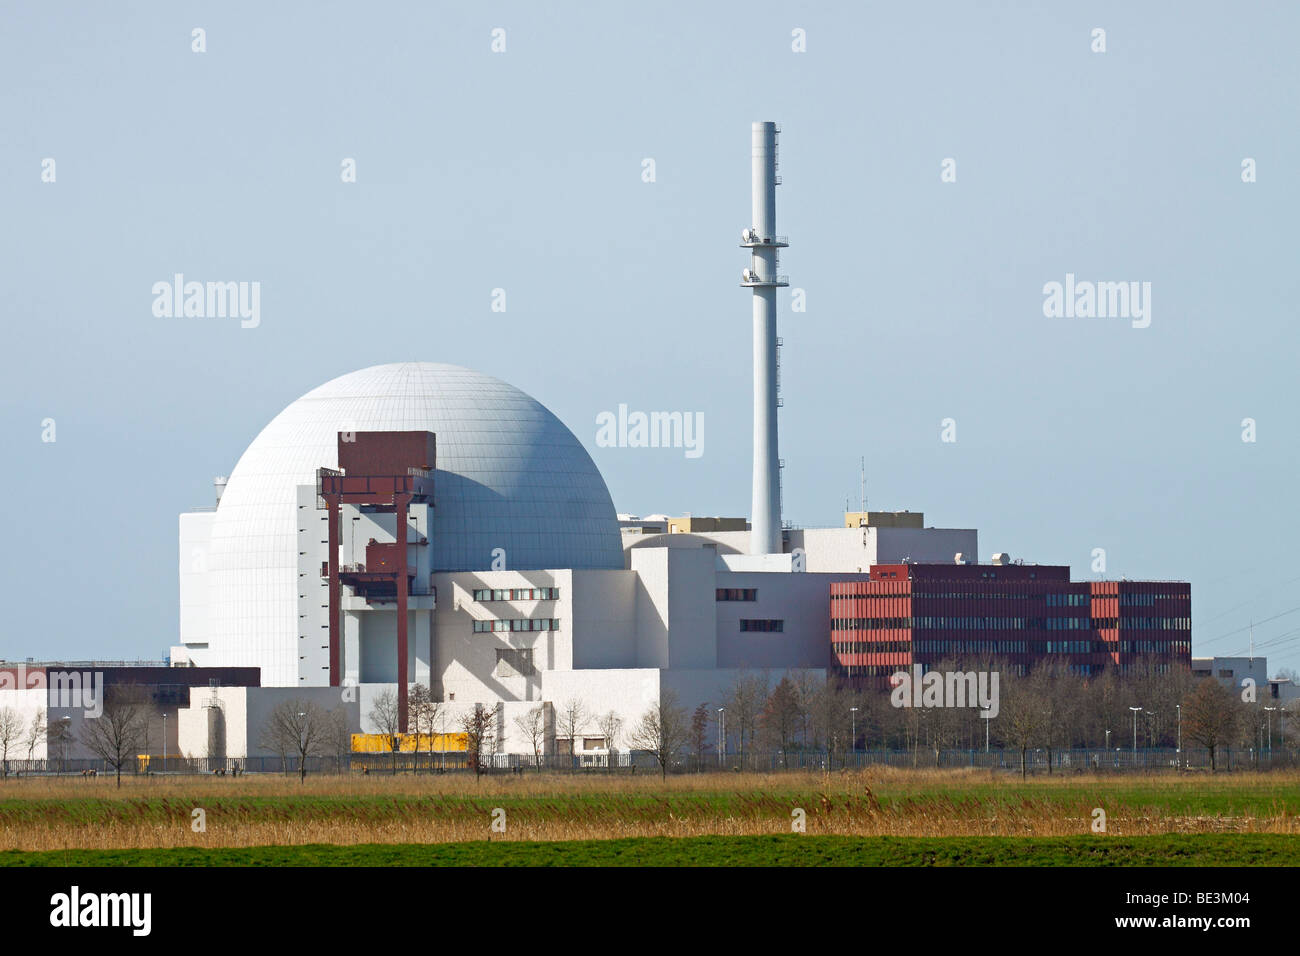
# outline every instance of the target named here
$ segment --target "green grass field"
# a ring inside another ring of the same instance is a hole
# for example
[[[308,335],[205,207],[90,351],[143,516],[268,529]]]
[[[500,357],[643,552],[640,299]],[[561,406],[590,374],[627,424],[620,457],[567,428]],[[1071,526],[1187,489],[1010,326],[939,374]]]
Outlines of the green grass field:
[[[874,809],[904,817],[916,811],[950,810],[957,815],[1025,810],[1076,815],[1081,808],[1220,818],[1300,816],[1300,789],[1294,778],[1275,777],[1172,781],[1162,778],[1115,778],[1104,783],[1036,780],[1023,787],[974,779],[955,781],[933,779],[873,781],[873,792],[809,785],[804,781],[767,778],[767,787],[687,790],[660,789],[654,780],[644,790],[566,791],[563,780],[548,792],[512,792],[509,786],[482,793],[379,792],[342,794],[311,792],[268,795],[208,792],[201,797],[161,796],[137,788],[88,796],[46,797],[0,793],[0,830],[26,825],[101,826],[122,823],[164,824],[188,820],[193,806],[203,805],[211,821],[365,821],[415,819],[483,819],[497,806],[513,816],[543,821],[601,817],[626,821],[723,817],[742,818],[785,816],[789,808],[825,806],[850,814]]]
[[[1098,836],[1039,838],[997,837],[849,837],[802,835],[731,837],[645,838],[543,842],[469,842],[434,844],[311,845],[234,848],[165,848],[130,850],[6,851],[0,854],[0,866],[130,866],[312,866],[487,866],[872,866],[1112,866],[1291,866],[1300,852],[1300,836],[1265,834],[1225,835],[1205,834],[1117,838]]]
[[[277,776],[232,780],[189,777],[135,778],[119,789],[110,781],[51,779],[0,780],[0,865],[378,865],[543,865],[1166,866],[1289,865],[1300,856],[1300,773],[1123,776],[1104,774],[1030,778],[975,771],[907,771],[886,769],[859,773],[723,774],[656,777],[539,775],[488,778],[399,775],[308,778],[305,784]],[[506,834],[491,828],[503,810]],[[807,832],[791,834],[792,823],[801,819]]]

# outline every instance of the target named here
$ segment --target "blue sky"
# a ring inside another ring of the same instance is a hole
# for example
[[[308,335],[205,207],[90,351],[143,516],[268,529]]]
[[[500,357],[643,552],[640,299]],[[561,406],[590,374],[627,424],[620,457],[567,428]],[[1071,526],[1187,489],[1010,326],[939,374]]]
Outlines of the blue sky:
[[[1108,575],[1192,581],[1194,653],[1244,653],[1249,622],[1272,667],[1300,666],[1300,569],[1295,569],[1296,339],[1300,66],[1292,48],[1300,17],[1294,4],[459,4],[4,4],[0,48],[0,296],[8,345],[0,403],[9,544],[0,559],[12,597],[0,657],[157,657],[176,640],[176,514],[210,502],[212,475],[228,473],[261,426],[300,394],[345,371],[394,360],[446,361],[486,371],[539,398],[587,444],[621,511],[748,515],[750,501],[751,313],[738,234],[749,222],[749,123],[770,118],[782,124],[778,224],[792,239],[781,268],[806,295],[805,313],[780,301],[785,517],[806,526],[836,524],[866,455],[871,508],[924,510],[931,525],[979,528],[981,560],[998,550],[1091,577],[1092,549],[1106,549]],[[150,287],[180,271],[190,279],[261,282],[261,322],[154,317]],[[1151,282],[1151,323],[1043,316],[1043,286],[1070,273],[1082,280]],[[702,413],[705,452],[596,447],[596,415],[619,407]],[[343,158],[356,159],[357,183],[340,182]],[[956,160],[957,182],[940,182],[941,162]],[[492,289],[506,289],[507,311],[491,311]],[[956,442],[940,441],[943,419],[956,420]],[[192,52],[193,28],[206,30],[206,53]],[[493,28],[505,29],[506,52],[491,52]],[[1256,160],[1257,182],[1242,183],[1244,158]],[[1256,442],[1242,442],[1242,419],[1256,420]],[[41,182],[43,159],[55,159],[56,182]],[[41,441],[43,419],[55,419],[57,441]],[[1106,52],[1092,52],[1094,28],[1106,30]],[[792,51],[793,30],[806,31],[806,52]]]

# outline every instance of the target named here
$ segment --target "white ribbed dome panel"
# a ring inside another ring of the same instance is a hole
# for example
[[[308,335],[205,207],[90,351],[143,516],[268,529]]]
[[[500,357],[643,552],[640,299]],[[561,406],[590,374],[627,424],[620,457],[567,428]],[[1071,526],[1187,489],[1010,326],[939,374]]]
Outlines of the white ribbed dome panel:
[[[337,431],[426,430],[436,433],[435,513],[432,534],[433,568],[440,571],[485,570],[491,565],[493,548],[504,548],[509,569],[574,568],[623,568],[623,557],[614,507],[602,477],[578,439],[543,405],[502,381],[455,365],[407,363],[372,367],[331,380],[289,405],[254,439],[231,474],[213,523],[210,558],[211,636],[205,663],[262,666],[264,685],[297,684],[297,559],[296,486],[314,483],[318,466],[337,467]]]

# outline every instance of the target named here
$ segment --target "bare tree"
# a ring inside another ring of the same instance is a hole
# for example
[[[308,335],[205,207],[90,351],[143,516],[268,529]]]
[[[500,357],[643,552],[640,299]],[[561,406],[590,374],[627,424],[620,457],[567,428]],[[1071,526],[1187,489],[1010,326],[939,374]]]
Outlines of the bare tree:
[[[338,720],[334,714],[327,712],[311,700],[300,698],[284,700],[272,709],[261,729],[260,744],[281,754],[294,753],[299,757],[300,782],[305,782],[307,756],[324,756],[336,745]]]
[[[817,678],[808,670],[796,671],[793,678],[800,706],[798,738],[804,748],[807,749],[813,746],[813,709],[820,689],[825,680]]]
[[[812,732],[814,746],[824,746],[831,762],[836,750],[842,750],[851,733],[852,719],[851,710],[853,694],[833,678],[816,687],[810,707]]]
[[[433,751],[432,740],[436,723],[442,707],[441,702],[435,700],[429,689],[418,682],[412,688],[408,698],[408,712],[415,736],[415,752],[418,759],[420,736],[422,727],[426,729],[429,741],[429,756],[431,765]]]
[[[783,677],[778,683],[766,700],[759,718],[759,723],[769,746],[777,748],[781,754],[783,768],[788,764],[788,752],[801,721],[801,707],[796,686],[788,677]]]
[[[739,757],[742,768],[746,766],[746,759],[753,749],[758,728],[758,719],[768,695],[768,683],[765,675],[760,677],[741,670],[737,674],[724,699],[725,714],[728,725],[736,729]]]
[[[1231,736],[1238,724],[1239,718],[1237,699],[1233,692],[1213,678],[1204,678],[1182,704],[1183,735],[1209,749],[1212,772],[1216,770],[1216,748]]]
[[[650,752],[661,766],[661,775],[665,780],[667,768],[673,756],[689,742],[690,732],[686,711],[678,705],[677,695],[672,690],[662,691],[660,700],[649,708],[629,735],[629,742],[633,748]]]
[[[570,698],[562,704],[556,713],[557,737],[570,739],[570,751],[575,767],[578,755],[577,738],[591,718],[591,714],[585,702],[579,698]]]
[[[368,716],[373,725],[379,728],[381,734],[386,737],[390,747],[392,774],[396,773],[396,756],[400,747],[401,735],[404,730],[399,717],[399,703],[396,693],[391,689],[386,689],[376,696]]]
[[[693,714],[691,719],[689,743],[691,752],[695,755],[698,765],[698,769],[703,769],[705,756],[708,746],[709,728],[711,716],[707,701],[698,705]]]
[[[486,759],[495,753],[497,740],[497,723],[501,708],[499,703],[487,708],[480,704],[464,714],[460,720],[460,726],[466,737],[466,747],[468,758],[476,774],[476,779],[486,773],[488,768]]]
[[[524,738],[529,742],[534,758],[534,764],[539,773],[542,768],[541,756],[545,743],[546,723],[544,706],[539,705],[514,718],[514,724]]]
[[[352,734],[346,709],[340,706],[327,712],[330,722],[327,732],[327,739],[323,748],[324,752],[333,752],[336,760],[336,768],[342,770],[345,757],[350,758],[352,751]]]
[[[116,784],[120,789],[122,767],[142,749],[147,738],[147,728],[151,707],[146,698],[137,688],[118,686],[105,691],[101,716],[83,721],[80,738],[81,744],[115,770]]]
[[[26,722],[18,711],[9,707],[2,707],[0,711],[0,779],[8,776],[8,760],[10,748],[19,744],[27,730]]]
[[[597,725],[604,738],[607,752],[607,767],[613,768],[617,740],[623,725],[623,720],[615,711],[611,710],[597,720]]]
[[[60,770],[64,769],[67,757],[67,749],[75,740],[70,728],[69,718],[66,717],[46,724],[47,764],[54,759],[53,755],[57,753]]]
[[[36,745],[47,733],[45,714],[44,709],[38,708],[33,717],[24,740],[26,746],[27,760],[30,766]]]
[[[1045,723],[1046,713],[1037,688],[1025,677],[1011,683],[1005,692],[1001,694],[999,722],[1006,740],[1020,751],[1022,779],[1027,778],[1027,753],[1029,748],[1039,740]]]

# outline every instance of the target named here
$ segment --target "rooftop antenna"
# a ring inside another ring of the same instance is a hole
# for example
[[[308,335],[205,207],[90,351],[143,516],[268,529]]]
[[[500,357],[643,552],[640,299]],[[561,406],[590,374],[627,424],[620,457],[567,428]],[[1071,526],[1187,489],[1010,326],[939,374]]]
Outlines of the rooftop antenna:
[[[860,464],[860,510],[866,512],[865,483],[865,456],[862,456]]]

